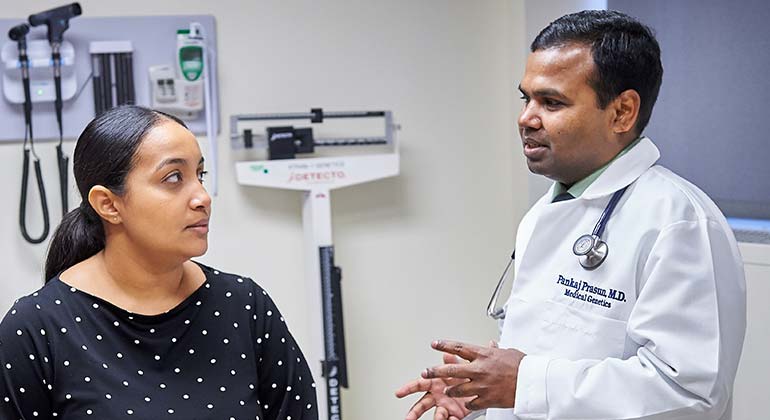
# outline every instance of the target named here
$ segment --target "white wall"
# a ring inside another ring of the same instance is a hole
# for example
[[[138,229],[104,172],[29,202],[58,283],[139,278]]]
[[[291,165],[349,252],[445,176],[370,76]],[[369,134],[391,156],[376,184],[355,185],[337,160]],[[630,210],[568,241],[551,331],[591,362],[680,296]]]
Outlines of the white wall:
[[[512,247],[515,228],[527,205],[527,176],[514,128],[519,106],[514,89],[523,70],[524,52],[523,6],[518,1],[362,1],[259,0],[227,1],[81,0],[85,17],[168,14],[214,14],[217,20],[220,95],[223,126],[220,138],[220,195],[215,199],[209,252],[201,261],[251,276],[268,289],[279,304],[300,343],[309,341],[312,314],[306,313],[302,258],[301,194],[236,186],[227,137],[229,115],[238,113],[303,111],[314,105],[330,110],[392,109],[401,126],[402,176],[332,193],[336,262],[344,269],[343,293],[351,388],[342,395],[346,419],[392,419],[401,417],[412,403],[394,399],[393,390],[439,360],[429,348],[430,339],[448,336],[482,344],[495,336],[494,324],[482,315],[496,278]],[[18,206],[22,144],[0,145],[0,193],[8,204],[0,209],[0,262],[6,271],[0,283],[0,312],[6,312],[15,297],[28,293],[42,285],[41,268],[46,246],[25,244],[18,231]],[[59,211],[53,145],[40,146],[52,214],[58,223]],[[0,18],[20,18],[65,2],[29,0],[4,4]],[[30,193],[30,216],[33,233],[39,218],[33,189]]]

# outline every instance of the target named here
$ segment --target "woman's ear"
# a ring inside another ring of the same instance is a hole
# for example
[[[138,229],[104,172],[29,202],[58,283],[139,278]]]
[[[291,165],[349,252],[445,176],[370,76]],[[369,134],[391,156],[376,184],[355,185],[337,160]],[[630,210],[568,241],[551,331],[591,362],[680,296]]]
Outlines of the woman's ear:
[[[641,98],[637,92],[631,88],[620,93],[613,102],[613,106],[615,110],[615,116],[613,122],[613,129],[616,134],[623,134],[631,132],[635,129],[639,114]]]
[[[121,221],[121,217],[116,204],[118,198],[112,191],[105,187],[100,185],[95,185],[90,190],[88,196],[88,201],[96,213],[106,222],[112,224],[119,224]]]

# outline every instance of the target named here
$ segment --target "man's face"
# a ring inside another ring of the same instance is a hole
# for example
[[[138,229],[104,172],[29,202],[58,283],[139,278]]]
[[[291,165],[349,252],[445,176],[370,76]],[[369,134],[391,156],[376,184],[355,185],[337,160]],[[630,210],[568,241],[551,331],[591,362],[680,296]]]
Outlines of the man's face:
[[[613,140],[613,126],[614,112],[610,105],[603,110],[599,108],[596,94],[588,82],[595,68],[589,45],[569,44],[530,53],[528,57],[524,76],[520,84],[524,105],[518,120],[519,130],[528,167],[532,172],[569,185],[581,180],[611,160],[622,148],[618,142]]]

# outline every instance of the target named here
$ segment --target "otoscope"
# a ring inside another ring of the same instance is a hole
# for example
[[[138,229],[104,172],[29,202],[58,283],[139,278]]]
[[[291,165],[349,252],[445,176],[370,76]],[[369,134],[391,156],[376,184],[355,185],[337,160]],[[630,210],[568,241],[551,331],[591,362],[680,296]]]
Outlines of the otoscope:
[[[32,104],[30,91],[29,68],[29,62],[27,51],[26,36],[30,29],[27,24],[23,23],[10,29],[9,38],[17,43],[19,55],[19,65],[22,75],[22,81],[25,98],[24,106],[25,128],[24,155],[19,219],[22,235],[29,242],[35,244],[40,243],[47,238],[49,231],[49,216],[45,191],[41,173],[40,161],[34,150],[34,143],[31,118]],[[32,151],[43,216],[44,228],[40,237],[32,238],[28,233],[26,227],[26,203],[29,172],[29,158],[30,150]]]
[[[55,88],[55,108],[60,137],[57,152],[60,181],[60,189],[62,201],[62,214],[66,215],[68,208],[68,157],[64,155],[62,148],[63,139],[62,116],[61,69],[61,59],[60,50],[63,39],[63,34],[69,27],[69,20],[81,14],[82,10],[78,2],[30,15],[28,20],[31,26],[47,25],[48,30],[47,35],[52,51],[52,59]]]

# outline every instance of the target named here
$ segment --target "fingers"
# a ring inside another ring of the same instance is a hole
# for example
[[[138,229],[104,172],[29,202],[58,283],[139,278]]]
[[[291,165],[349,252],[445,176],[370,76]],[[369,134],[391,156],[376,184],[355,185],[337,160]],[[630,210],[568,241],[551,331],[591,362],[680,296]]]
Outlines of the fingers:
[[[448,397],[441,400],[440,404],[446,407],[449,412],[450,417],[454,416],[455,417],[462,418],[466,416],[466,410],[464,406],[464,400]]]
[[[405,420],[416,420],[420,418],[425,412],[429,410],[435,406],[435,400],[431,394],[426,393],[424,396],[413,405],[407,414]]]
[[[460,361],[458,357],[452,354],[448,353],[443,353],[443,360],[444,364],[455,364],[460,363]]]
[[[449,415],[449,414],[446,408],[442,407],[437,407],[434,414],[434,420],[447,420]]]
[[[478,397],[466,402],[465,405],[466,409],[473,411],[487,408],[489,408],[484,406],[482,401],[481,401],[480,397]]]
[[[449,378],[472,379],[475,377],[474,369],[470,367],[470,364],[446,364],[444,365],[428,368],[421,373],[422,378],[428,379],[437,378]]]
[[[402,398],[409,395],[420,392],[428,392],[431,386],[431,381],[428,379],[423,379],[421,378],[410,382],[404,385],[397,390],[395,394],[397,398]]]
[[[474,382],[466,382],[464,383],[448,387],[443,392],[448,396],[454,398],[463,398],[475,396],[478,396],[480,392],[479,386]]]
[[[475,360],[482,352],[483,348],[475,345],[447,340],[438,340],[431,343],[432,348],[441,351],[459,356],[469,361]]]

